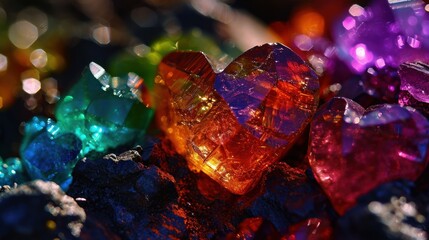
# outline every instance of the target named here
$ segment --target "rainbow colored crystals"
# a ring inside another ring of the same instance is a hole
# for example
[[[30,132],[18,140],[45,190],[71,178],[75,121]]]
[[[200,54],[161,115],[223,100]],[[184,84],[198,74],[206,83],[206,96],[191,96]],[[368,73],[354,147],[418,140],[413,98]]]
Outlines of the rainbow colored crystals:
[[[157,119],[160,126],[180,154],[185,155],[192,168],[203,171],[233,193],[243,194],[250,190],[265,169],[283,155],[308,123],[317,107],[319,83],[316,74],[289,48],[277,43],[254,47],[240,56],[227,66],[223,71],[216,73],[205,55],[198,52],[174,52],[164,57],[159,66],[155,87],[158,99]]]
[[[139,139],[144,135],[145,131],[153,116],[153,110],[151,107],[151,99],[142,79],[135,74],[131,73],[122,77],[112,77],[100,66],[95,63],[90,63],[89,67],[85,70],[81,79],[58,104],[55,114],[62,128],[77,135],[83,141],[83,155],[93,150],[100,152],[125,144],[128,144]]]
[[[327,194],[336,210],[341,214],[355,204],[357,198],[383,183],[394,180],[401,179],[416,180],[426,167],[429,157],[429,123],[427,119],[413,108],[387,104],[374,106],[365,110],[358,104],[350,99],[342,98],[334,98],[322,106],[315,115],[311,124],[308,157],[311,166],[318,182]]]

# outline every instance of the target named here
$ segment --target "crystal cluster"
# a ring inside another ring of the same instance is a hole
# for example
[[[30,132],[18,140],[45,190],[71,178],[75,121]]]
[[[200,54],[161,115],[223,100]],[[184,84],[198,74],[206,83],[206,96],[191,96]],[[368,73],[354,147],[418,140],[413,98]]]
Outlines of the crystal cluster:
[[[56,110],[55,115],[63,130],[71,132],[75,134],[82,140],[83,146],[83,155],[92,150],[102,152],[107,149],[130,143],[142,138],[152,118],[154,110],[151,107],[151,100],[143,81],[140,77],[132,73],[128,73],[128,75],[119,77],[112,77],[100,66],[94,63],[90,63],[89,67],[85,70],[81,79],[58,104]]]
[[[319,85],[317,75],[296,54],[282,44],[266,44],[252,48],[237,58],[222,71],[216,73],[206,56],[197,52],[175,52],[168,55],[161,61],[155,82],[158,105],[158,123],[171,141],[178,153],[185,155],[193,168],[204,172],[234,193],[243,194],[249,190],[259,178],[264,169],[280,158],[296,139],[310,120],[318,104],[318,91]]]
[[[425,10],[425,4],[422,0],[394,1],[381,0],[374,2],[366,8],[356,5],[351,6],[346,16],[334,27],[334,35],[339,51],[340,57],[348,64],[350,68],[357,72],[364,72],[369,67],[375,66],[381,68],[386,65],[396,67],[404,61],[415,60],[428,60],[429,40],[429,15]]]
[[[414,109],[397,105],[389,105],[389,104],[373,106],[366,110],[354,101],[344,98],[334,98],[322,106],[316,114],[311,124],[308,157],[309,161],[317,180],[327,194],[337,211],[341,214],[354,205],[358,197],[381,184],[393,180],[402,179],[416,180],[426,167],[428,161],[429,133],[429,123],[427,119]]]

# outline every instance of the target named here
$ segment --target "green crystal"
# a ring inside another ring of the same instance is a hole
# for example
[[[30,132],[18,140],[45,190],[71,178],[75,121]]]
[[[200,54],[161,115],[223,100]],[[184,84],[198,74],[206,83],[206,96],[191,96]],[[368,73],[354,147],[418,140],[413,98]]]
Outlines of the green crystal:
[[[63,130],[72,132],[78,136],[83,143],[83,149],[82,153],[85,154],[91,151],[104,152],[108,149],[127,144],[133,144],[143,138],[145,131],[153,116],[154,111],[150,106],[151,98],[142,78],[132,72],[119,77],[113,77],[107,73],[102,67],[95,63],[90,63],[89,68],[85,69],[80,80],[57,105],[55,115]]]

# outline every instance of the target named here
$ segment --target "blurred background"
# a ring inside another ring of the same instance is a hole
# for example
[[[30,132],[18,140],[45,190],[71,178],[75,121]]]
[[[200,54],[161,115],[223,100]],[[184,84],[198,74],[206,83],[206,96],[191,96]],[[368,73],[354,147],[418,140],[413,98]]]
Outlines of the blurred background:
[[[33,116],[38,115],[52,117],[56,102],[79,78],[83,69],[92,61],[106,67],[108,71],[119,74],[126,63],[146,56],[160,39],[169,39],[173,42],[184,35],[188,36],[181,44],[189,44],[196,48],[206,49],[210,43],[218,47],[222,53],[215,57],[226,57],[231,59],[257,44],[276,41],[281,42],[292,48],[308,61],[321,77],[325,77],[328,65],[327,60],[336,49],[332,44],[332,25],[346,12],[354,13],[369,3],[365,0],[238,0],[52,0],[0,0],[0,156],[4,158],[18,155],[20,142],[22,138],[22,125]],[[341,86],[332,81],[335,77],[330,73],[326,91],[321,95],[326,96],[339,90]],[[128,66],[126,70],[145,71],[139,64]]]

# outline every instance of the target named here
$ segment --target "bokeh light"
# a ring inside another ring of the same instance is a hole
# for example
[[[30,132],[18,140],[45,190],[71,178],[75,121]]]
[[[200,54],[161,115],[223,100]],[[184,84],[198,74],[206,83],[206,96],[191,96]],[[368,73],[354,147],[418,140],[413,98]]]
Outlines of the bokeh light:
[[[25,49],[29,48],[38,38],[38,28],[33,24],[25,20],[21,20],[16,22],[10,26],[8,33],[9,40],[18,48]]]
[[[41,88],[41,83],[38,79],[32,78],[22,79],[22,88],[26,93],[31,94],[36,94]]]
[[[46,52],[42,49],[35,49],[30,55],[30,62],[37,68],[44,68],[46,65],[48,61],[48,57]]]

